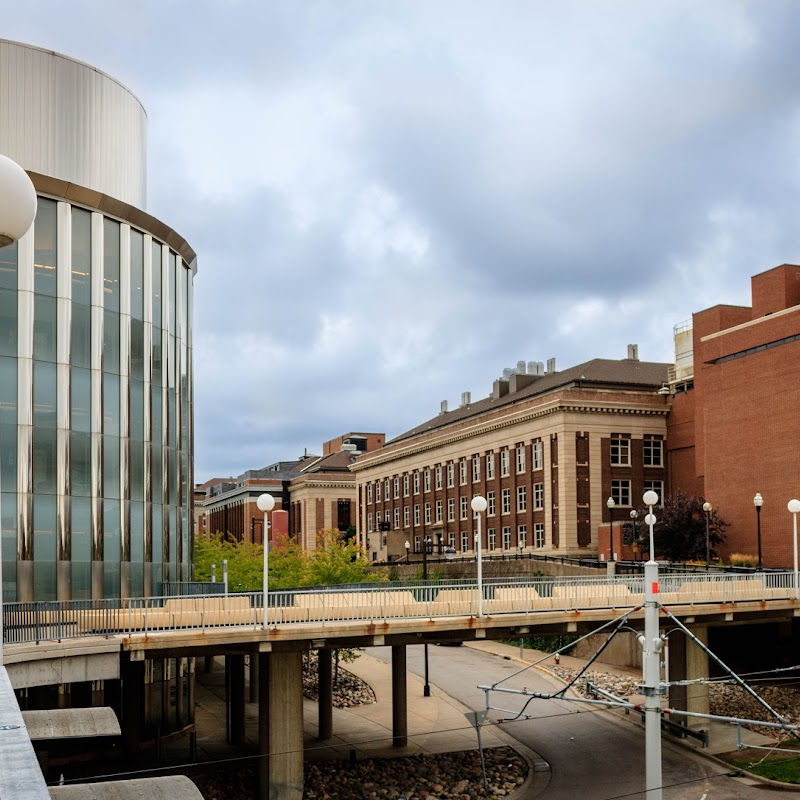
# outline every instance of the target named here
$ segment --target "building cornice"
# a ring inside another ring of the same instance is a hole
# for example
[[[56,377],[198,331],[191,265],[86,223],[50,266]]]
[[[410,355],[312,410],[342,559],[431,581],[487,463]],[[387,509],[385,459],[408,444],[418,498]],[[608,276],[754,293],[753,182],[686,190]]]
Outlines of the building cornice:
[[[550,402],[490,420],[479,422],[449,433],[423,433],[407,444],[385,452],[386,448],[358,459],[350,468],[355,473],[400,459],[437,449],[482,435],[560,413],[614,414],[667,417],[669,406],[665,405],[649,406],[633,403],[611,403],[599,401],[590,401],[564,400],[560,398]]]

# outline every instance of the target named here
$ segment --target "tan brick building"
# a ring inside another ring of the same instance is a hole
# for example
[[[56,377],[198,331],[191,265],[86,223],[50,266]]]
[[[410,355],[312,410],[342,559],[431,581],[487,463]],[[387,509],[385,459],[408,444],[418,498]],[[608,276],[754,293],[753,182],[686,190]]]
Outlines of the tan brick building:
[[[608,520],[607,497],[613,496],[618,505],[616,520],[638,505],[645,489],[653,488],[662,495],[666,480],[664,444],[668,406],[663,390],[670,365],[638,361],[637,346],[631,346],[627,358],[619,361],[596,359],[558,373],[551,359],[546,373],[540,364],[520,364],[495,382],[490,396],[473,403],[466,392],[458,409],[448,411],[444,403],[440,414],[357,459],[352,467],[357,483],[359,539],[371,558],[380,560],[403,556],[407,540],[417,553],[429,537],[435,546],[452,546],[461,554],[473,554],[476,524],[470,506],[471,497],[480,493],[489,501],[483,528],[483,547],[488,553],[516,550],[556,554],[597,554],[597,527]]]

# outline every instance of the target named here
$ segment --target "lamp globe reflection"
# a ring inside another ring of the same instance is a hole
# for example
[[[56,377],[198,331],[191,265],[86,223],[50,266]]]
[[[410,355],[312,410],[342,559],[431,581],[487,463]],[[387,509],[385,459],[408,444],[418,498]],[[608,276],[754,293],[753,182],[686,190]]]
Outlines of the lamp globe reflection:
[[[4,247],[21,238],[29,229],[35,217],[37,205],[36,194],[33,184],[25,171],[16,162],[0,154],[0,247]]]

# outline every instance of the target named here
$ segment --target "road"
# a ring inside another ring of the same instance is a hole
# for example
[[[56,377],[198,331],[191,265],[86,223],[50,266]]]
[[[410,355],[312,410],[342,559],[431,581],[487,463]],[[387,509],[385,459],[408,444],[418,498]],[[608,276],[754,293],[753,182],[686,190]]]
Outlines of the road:
[[[541,793],[535,785],[532,796],[542,800],[644,800],[644,733],[640,727],[615,718],[608,712],[568,701],[536,699],[530,702],[526,713],[534,719],[501,724],[508,734],[538,754],[551,765],[550,782]],[[664,739],[662,748],[663,800],[757,800],[768,796],[769,791],[726,776],[724,767]],[[521,669],[518,663],[466,647],[445,647],[429,646],[429,678],[431,683],[470,708],[478,710],[485,708],[484,692],[476,687],[480,684],[491,684]],[[561,685],[538,670],[527,670],[504,684],[514,688],[530,687],[540,691],[551,691]],[[511,695],[493,695],[492,705],[518,712],[527,698]],[[423,675],[423,646],[407,647],[408,669]],[[371,648],[370,655],[389,661],[391,657],[389,648]],[[489,718],[495,721],[512,715],[492,712]]]

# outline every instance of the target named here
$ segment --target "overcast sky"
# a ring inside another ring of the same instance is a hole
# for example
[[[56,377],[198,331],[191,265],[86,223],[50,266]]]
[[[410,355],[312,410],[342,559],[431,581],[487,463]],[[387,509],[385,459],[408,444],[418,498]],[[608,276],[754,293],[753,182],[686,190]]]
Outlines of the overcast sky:
[[[672,326],[719,302],[749,305],[749,276],[784,262],[800,262],[799,188],[800,168],[800,6],[791,0],[652,0],[482,0],[281,0],[69,0],[0,0],[0,35],[64,53],[108,72],[138,94],[149,115],[149,211],[185,236],[199,255],[194,287],[195,481],[231,475],[321,449],[321,442],[350,431],[385,432],[389,438],[437,414],[443,398],[456,407],[463,390],[483,398],[505,366],[555,357],[560,369],[597,357],[623,358],[628,343],[638,343],[642,360],[673,361]]]

